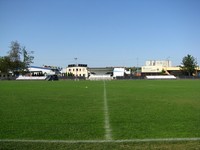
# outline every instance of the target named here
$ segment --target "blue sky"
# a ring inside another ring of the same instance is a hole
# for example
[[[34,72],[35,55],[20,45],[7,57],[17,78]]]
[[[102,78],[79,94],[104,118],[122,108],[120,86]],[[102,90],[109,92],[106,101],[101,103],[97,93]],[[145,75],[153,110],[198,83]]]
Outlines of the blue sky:
[[[34,65],[41,66],[44,64],[65,67],[71,63],[75,63],[74,57],[78,57],[78,63],[85,63],[92,67],[119,66],[137,66],[137,59],[139,67],[144,65],[146,60],[163,60],[170,59],[173,65],[180,65],[182,58],[188,54],[190,54],[197,58],[200,64],[200,0],[0,0],[0,56],[6,55],[9,50],[10,42],[16,40],[24,46],[30,51],[34,51]]]

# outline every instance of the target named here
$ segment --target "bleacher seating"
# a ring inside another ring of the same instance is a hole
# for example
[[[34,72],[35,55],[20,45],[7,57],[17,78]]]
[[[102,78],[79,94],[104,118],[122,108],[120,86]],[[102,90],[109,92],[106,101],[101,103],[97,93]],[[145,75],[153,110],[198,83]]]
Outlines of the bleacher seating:
[[[177,78],[173,75],[154,75],[150,76],[146,76],[147,79],[155,80],[158,79],[175,79]]]
[[[114,79],[110,76],[112,75],[89,75],[91,76],[87,79],[92,80],[111,80]]]
[[[20,74],[20,76],[15,79],[18,80],[44,80],[48,77],[44,76],[21,76]]]

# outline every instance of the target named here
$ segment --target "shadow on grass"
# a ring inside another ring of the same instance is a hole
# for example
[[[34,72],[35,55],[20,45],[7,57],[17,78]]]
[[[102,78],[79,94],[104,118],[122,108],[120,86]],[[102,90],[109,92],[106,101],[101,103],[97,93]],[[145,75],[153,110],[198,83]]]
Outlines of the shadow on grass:
[[[68,149],[73,150],[90,150],[88,149],[94,150],[92,149],[99,150],[108,150],[106,149],[113,150],[127,150],[140,149],[144,150],[155,149],[164,149],[169,150],[167,149],[174,150],[180,149],[183,150],[195,150],[200,149],[200,141],[185,141],[181,142],[135,142],[129,143],[131,142],[125,143],[127,142],[121,143],[34,143],[10,142],[0,142],[0,150],[56,150],[64,150]]]

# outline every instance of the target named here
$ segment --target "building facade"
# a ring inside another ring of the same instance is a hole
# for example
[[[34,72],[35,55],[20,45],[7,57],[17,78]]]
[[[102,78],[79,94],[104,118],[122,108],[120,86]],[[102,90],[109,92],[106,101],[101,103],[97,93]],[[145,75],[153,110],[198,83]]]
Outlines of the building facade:
[[[88,77],[88,72],[87,65],[85,64],[76,64],[78,65],[74,64],[70,64],[70,66],[69,64],[66,70],[67,75],[69,76],[72,75],[70,76],[81,77]]]
[[[141,71],[144,75],[144,73],[149,74],[156,74],[163,73],[164,70],[166,72],[168,67],[171,67],[172,65],[171,61],[167,60],[148,60],[150,61],[146,61],[145,66],[142,66]]]
[[[35,76],[42,74],[45,76],[48,75],[55,75],[59,74],[59,73],[58,69],[51,68],[47,67],[40,67],[34,66],[30,66],[28,69],[32,76],[33,75],[37,75]]]
[[[145,64],[147,64],[144,66],[158,66],[167,67],[171,67],[172,65],[171,61],[167,60],[148,60],[148,62],[147,60]]]

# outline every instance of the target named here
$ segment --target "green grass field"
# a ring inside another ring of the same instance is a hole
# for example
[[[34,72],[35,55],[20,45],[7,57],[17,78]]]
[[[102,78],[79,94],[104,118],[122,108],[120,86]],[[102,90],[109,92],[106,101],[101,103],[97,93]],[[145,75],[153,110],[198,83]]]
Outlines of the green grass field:
[[[149,149],[166,147],[170,149],[177,148],[200,148],[200,140],[190,141],[142,142],[134,142],[135,139],[150,139],[183,138],[200,138],[200,80],[159,80],[155,81],[149,80],[128,80],[124,81],[66,81],[51,82],[43,81],[1,81],[0,84],[0,149],[22,149],[28,147],[32,149],[51,149],[55,146],[59,149],[109,149],[131,149],[139,147],[145,149]],[[105,135],[110,134],[112,141],[119,140],[133,140],[133,142],[123,142],[117,143],[113,142],[87,143],[82,142],[76,143],[54,143],[18,142],[13,140],[43,140],[88,141],[98,141],[107,140]],[[107,122],[109,125],[109,133],[108,134],[105,126],[106,115],[108,118]],[[107,106],[108,114],[104,111]],[[105,100],[108,105],[105,106]]]

